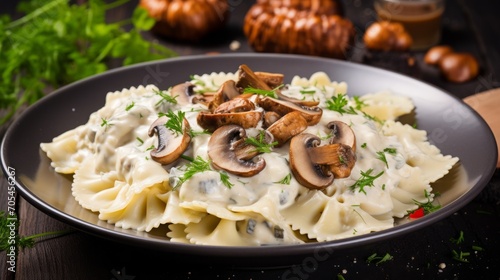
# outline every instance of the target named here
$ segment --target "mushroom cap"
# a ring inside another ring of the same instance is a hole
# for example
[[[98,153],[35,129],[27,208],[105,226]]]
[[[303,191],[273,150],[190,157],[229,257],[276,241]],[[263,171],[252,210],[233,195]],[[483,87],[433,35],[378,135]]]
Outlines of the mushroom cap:
[[[289,152],[290,167],[294,176],[299,183],[308,188],[313,189],[324,189],[332,183],[334,179],[334,175],[322,165],[312,162],[309,152],[310,149],[319,145],[321,140],[315,135],[308,133],[302,133],[291,138]]]
[[[306,130],[308,126],[307,122],[300,112],[294,111],[287,114],[279,119],[266,129],[269,132],[273,135],[275,141],[277,141],[277,147],[281,146],[294,136]]]
[[[156,148],[150,151],[152,159],[164,165],[170,164],[179,158],[189,145],[191,138],[189,134],[190,127],[189,123],[185,118],[183,121],[183,134],[177,135],[165,126],[168,120],[168,117],[162,116],[152,123],[147,134],[151,137],[156,134],[158,138],[158,144]]]
[[[171,96],[175,98],[176,98],[177,103],[181,105],[186,105],[191,103],[191,98],[194,94],[193,88],[194,90],[195,85],[189,82],[185,82],[185,83],[178,84],[173,87],[172,88],[170,92]]]
[[[332,137],[330,141],[331,144],[341,143],[351,147],[355,152],[356,148],[356,138],[354,132],[350,126],[344,122],[340,121],[332,121],[327,124],[327,127],[331,130],[332,134]]]
[[[241,151],[249,151],[249,146],[255,150],[255,147],[245,143],[246,133],[245,129],[243,127],[236,125],[226,125],[215,130],[210,139],[208,145],[208,155],[211,160],[214,167],[242,177],[250,177],[255,175],[262,171],[265,167],[266,163],[263,158],[258,158],[254,157],[250,159],[248,158],[248,154]]]

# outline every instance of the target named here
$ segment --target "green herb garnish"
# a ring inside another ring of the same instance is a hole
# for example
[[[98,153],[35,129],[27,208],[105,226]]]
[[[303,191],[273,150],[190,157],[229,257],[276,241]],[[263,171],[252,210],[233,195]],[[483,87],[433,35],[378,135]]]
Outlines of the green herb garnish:
[[[280,184],[289,185],[291,181],[292,176],[291,173],[288,173],[284,178],[279,181],[275,182],[276,183]]]
[[[464,251],[457,252],[456,250],[452,250],[452,258],[456,260],[464,263],[468,263],[469,262],[466,257],[470,256],[470,253],[468,252],[462,252]]]
[[[180,177],[178,183],[174,187],[174,189],[178,187],[195,175],[195,174],[207,171],[213,171],[210,165],[210,161],[205,161],[202,157],[198,156],[194,159],[184,156],[181,157],[191,162],[186,165],[186,170],[182,177]],[[227,188],[231,188],[234,184],[229,181],[229,176],[226,172],[222,171],[218,171],[220,178],[222,182]]]
[[[382,263],[386,262],[393,259],[393,256],[388,253],[381,257],[376,253],[374,253],[367,258],[367,262],[370,263],[375,262],[376,265],[378,265]]]
[[[17,231],[19,225],[19,221],[17,216],[6,215],[6,213],[2,211],[0,214],[0,251],[10,250],[13,246],[17,252],[18,247],[22,249],[33,247],[37,241],[43,238],[49,237],[53,237],[58,236],[71,232],[71,230],[53,231],[36,234],[28,236],[18,236]]]
[[[458,245],[465,241],[464,235],[463,231],[460,231],[458,238],[450,238],[450,242],[454,243]]]
[[[177,136],[183,134],[183,124],[185,117],[185,112],[181,111],[177,111],[177,114],[173,111],[169,109],[166,113],[161,113],[160,112],[159,117],[165,116],[169,119],[168,120],[165,124],[166,129],[167,128]]]
[[[135,105],[135,102],[134,102],[130,103],[130,104],[126,106],[125,110],[127,111],[131,110]]]
[[[382,151],[376,152],[377,156],[377,158],[385,163],[386,167],[388,167],[388,164],[387,159],[385,155],[385,153],[388,153],[392,155],[395,155],[397,151],[396,150],[395,148],[386,148]]]
[[[249,137],[245,138],[245,143],[247,143],[254,146],[259,153],[268,153],[272,152],[272,148],[278,144],[277,140],[271,143],[267,143],[265,139],[265,131],[260,131],[259,135],[256,137]]]
[[[354,108],[350,106],[347,107],[349,101],[348,97],[344,94],[339,94],[335,96],[333,96],[328,100],[326,101],[326,105],[327,109],[338,112],[338,113],[342,114],[346,113],[351,114],[357,114]]]
[[[131,17],[114,23],[106,23],[106,14],[116,7],[123,5],[129,1],[119,0],[110,3],[102,0],[80,1],[57,0],[20,2],[16,10],[24,16],[14,20],[5,14],[0,17],[0,92],[0,109],[5,109],[0,119],[0,124],[7,122],[19,109],[32,104],[54,89],[109,69],[111,62],[126,65],[176,56],[176,53],[158,43],[148,41],[142,37],[142,32],[151,29],[155,22],[141,6],[136,8]]]
[[[175,99],[179,96],[171,96],[171,94],[167,91],[155,90],[154,92],[161,97],[163,98],[156,104],[157,106],[162,103],[165,102],[172,104],[178,104],[177,99]]]
[[[441,208],[441,205],[434,205],[432,201],[431,202],[431,197],[429,193],[425,190],[424,191],[424,195],[427,199],[427,201],[425,202],[421,202],[414,200],[412,201],[416,202],[414,203],[423,209],[425,214],[428,214],[436,211]]]
[[[385,172],[383,171],[382,171],[376,175],[372,176],[371,174],[373,171],[373,169],[370,169],[365,172],[361,170],[361,176],[354,184],[349,187],[352,191],[355,191],[357,187],[358,188],[360,193],[361,192],[365,194],[366,194],[365,187],[373,187],[374,185],[374,180],[380,177]]]
[[[254,94],[261,95],[274,98],[278,98],[277,93],[276,95],[276,90],[277,90],[285,85],[281,85],[271,90],[267,90],[255,88],[249,86],[244,89],[243,93],[249,93]]]

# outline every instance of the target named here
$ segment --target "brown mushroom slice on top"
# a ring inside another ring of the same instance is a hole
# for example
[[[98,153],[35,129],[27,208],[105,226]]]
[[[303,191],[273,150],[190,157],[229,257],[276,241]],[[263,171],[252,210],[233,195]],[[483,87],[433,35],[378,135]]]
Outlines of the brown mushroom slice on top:
[[[216,108],[223,103],[236,97],[240,95],[240,93],[237,87],[236,86],[235,81],[231,80],[226,80],[220,87],[213,97],[212,101],[210,102],[208,106],[209,110],[213,111]]]
[[[319,105],[319,101],[311,100],[299,99],[292,97],[284,95],[281,91],[277,91],[275,92],[278,97],[278,99],[286,101],[291,102],[300,106],[314,107]]]
[[[350,126],[344,122],[340,121],[332,121],[327,124],[327,128],[331,130],[332,138],[331,136],[330,143],[333,144],[340,143],[351,147],[353,151],[356,151],[356,138],[354,132]]]
[[[267,128],[280,119],[281,117],[278,113],[271,111],[266,111],[268,112],[264,112],[263,121],[263,128]]]
[[[313,162],[310,156],[309,150],[318,146],[321,142],[320,138],[310,133],[302,133],[295,136],[290,140],[289,156],[291,172],[300,184],[310,189],[316,189],[321,190],[333,183],[334,176],[328,169],[324,168],[324,165],[318,164]]]
[[[158,144],[156,148],[150,151],[152,159],[164,165],[170,164],[179,158],[189,145],[191,138],[189,133],[190,127],[189,123],[184,117],[183,124],[183,133],[178,135],[165,126],[169,119],[165,116],[162,116],[152,123],[147,134],[152,137],[156,134],[158,138]]]
[[[276,88],[284,84],[284,74],[280,73],[275,73],[267,72],[258,71],[254,72],[254,74],[271,88]]]
[[[174,98],[175,98],[178,104],[182,105],[186,105],[191,103],[191,97],[195,95],[194,90],[195,85],[189,82],[185,82],[185,83],[178,84],[172,87],[170,91],[170,95]]]
[[[273,135],[275,141],[277,142],[276,147],[280,147],[281,146],[294,136],[304,131],[308,127],[307,122],[300,112],[294,111],[287,114],[279,119],[266,129],[269,132]]]
[[[356,161],[356,156],[353,150],[350,146],[340,143],[336,144],[331,144],[314,147],[309,150],[309,155],[312,162],[323,166],[333,173],[334,178],[345,178],[350,176],[353,167]]]
[[[225,125],[229,125],[231,124],[238,125],[244,128],[249,128],[256,127],[262,119],[262,111],[247,111],[245,112],[217,113],[201,112],[197,115],[197,121],[200,126],[204,129],[210,132],[213,132],[217,129]]]
[[[264,97],[257,100],[257,104],[261,107],[266,111],[273,111],[277,113],[282,116],[294,111],[300,112],[307,122],[309,126],[317,124],[320,120],[322,116],[323,110],[319,107],[313,107],[301,106],[292,102],[281,100],[276,99],[268,97]]]
[[[255,110],[255,104],[249,100],[245,98],[240,98],[238,97],[220,104],[213,112],[214,113],[227,113],[242,112]]]
[[[238,74],[238,79],[236,83],[236,87],[243,89],[250,87],[258,89],[267,90],[272,90],[272,88],[263,80],[252,71],[246,64],[241,64],[243,65],[240,65],[237,72]]]
[[[236,125],[227,125],[221,127],[214,131],[208,143],[208,155],[213,164],[216,169],[221,169],[233,174],[244,177],[250,177],[255,175],[262,171],[265,167],[266,163],[263,158],[255,158],[256,152],[255,147],[245,142],[246,132],[243,127]],[[253,154],[253,158],[249,156]]]

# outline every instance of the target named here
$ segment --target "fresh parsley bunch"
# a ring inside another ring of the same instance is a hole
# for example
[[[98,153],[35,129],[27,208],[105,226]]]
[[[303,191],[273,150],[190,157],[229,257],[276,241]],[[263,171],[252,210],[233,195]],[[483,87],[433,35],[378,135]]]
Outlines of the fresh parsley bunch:
[[[49,91],[64,85],[107,70],[110,66],[110,60],[119,66],[177,56],[172,50],[143,38],[141,32],[151,29],[155,22],[143,8],[136,7],[132,16],[120,22],[110,23],[106,22],[106,13],[115,8],[125,4],[129,0],[119,0],[109,3],[99,0],[90,0],[81,4],[71,4],[69,0],[26,0],[17,6],[19,12],[25,16],[14,20],[9,15],[0,15],[0,110],[0,125],[6,122],[21,108],[37,101]]]

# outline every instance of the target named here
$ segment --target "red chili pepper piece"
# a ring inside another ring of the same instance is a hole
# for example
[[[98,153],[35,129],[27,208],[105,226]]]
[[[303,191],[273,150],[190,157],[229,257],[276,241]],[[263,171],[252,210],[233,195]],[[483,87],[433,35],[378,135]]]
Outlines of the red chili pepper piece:
[[[413,212],[409,214],[409,218],[412,219],[417,219],[423,217],[425,213],[424,214],[424,209],[421,207],[417,209]]]

